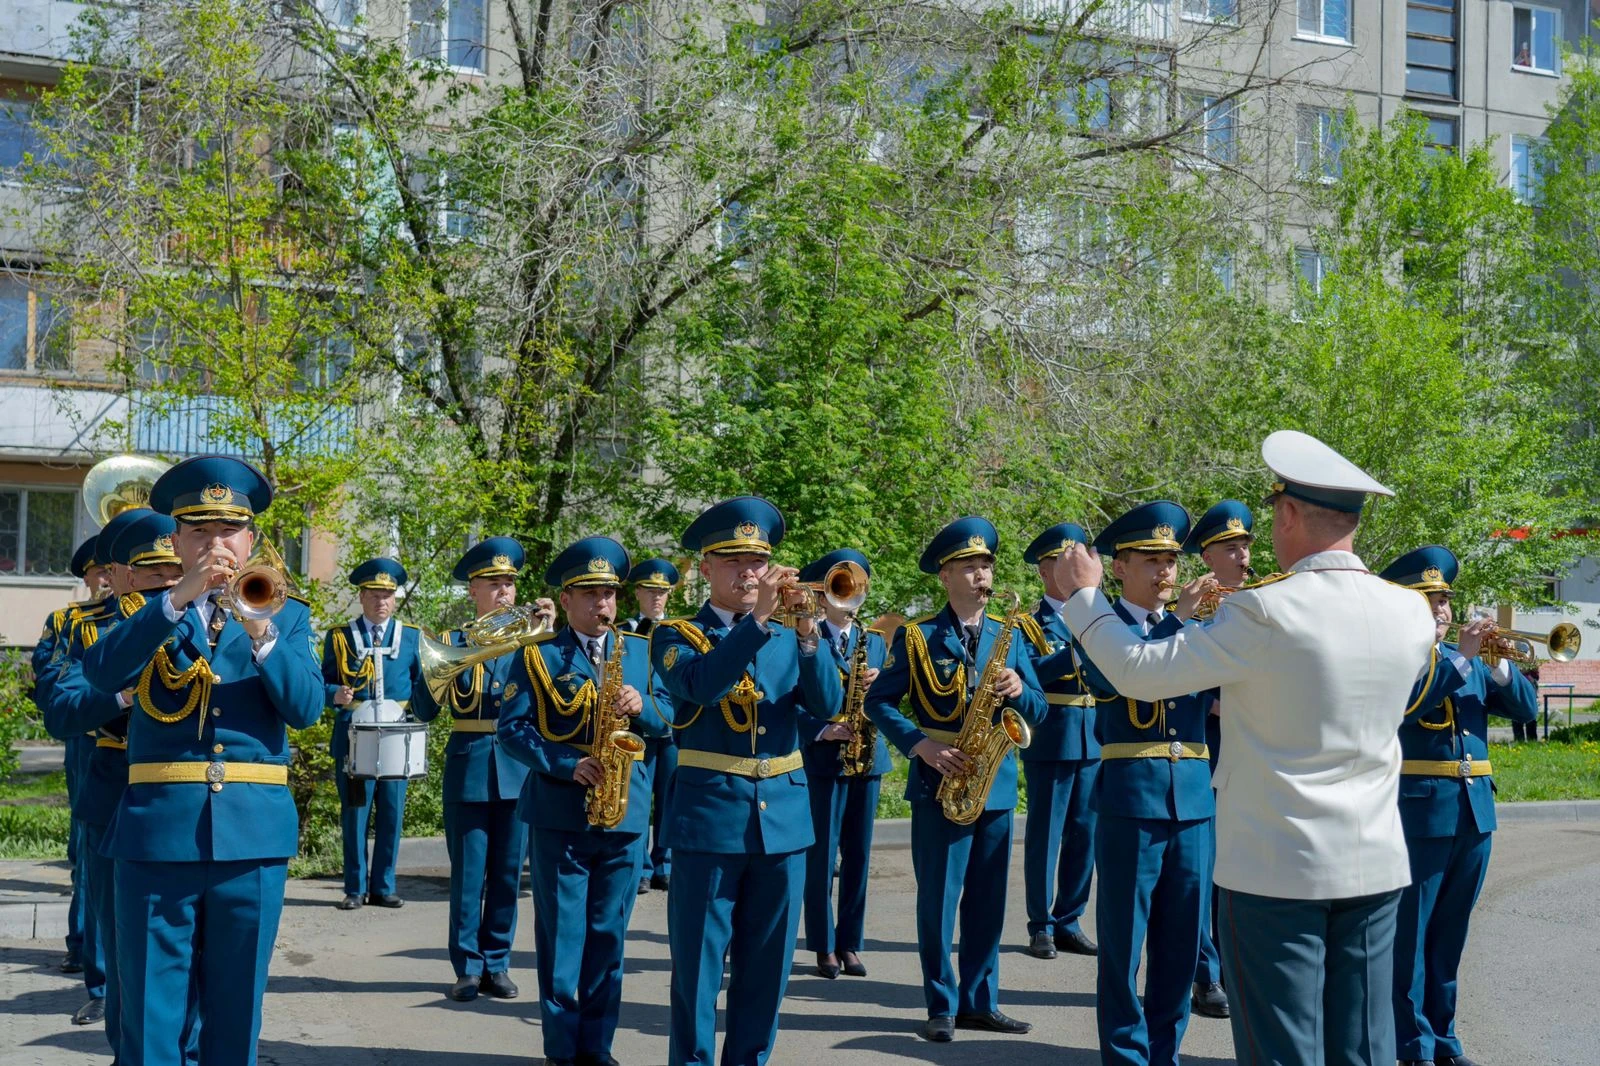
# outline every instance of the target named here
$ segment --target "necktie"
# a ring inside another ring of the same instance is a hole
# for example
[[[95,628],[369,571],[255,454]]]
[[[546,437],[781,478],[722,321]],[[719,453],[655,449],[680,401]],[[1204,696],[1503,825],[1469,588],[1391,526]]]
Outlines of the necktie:
[[[748,612],[735,612],[732,617],[732,621],[730,627],[739,623],[747,616]]]
[[[376,649],[382,646],[383,640],[383,629],[380,623],[370,623],[370,643],[372,648]]]
[[[226,623],[226,613],[218,604],[216,594],[212,593],[207,599],[210,606],[210,615],[207,630],[207,637],[209,645],[214,648],[221,633]]]
[[[848,647],[848,636],[843,632],[838,632],[835,636],[835,645],[840,655],[848,657],[849,652]]]
[[[980,626],[967,624],[964,627],[963,645],[970,661],[976,662],[977,652],[980,633]]]
[[[589,660],[597,672],[601,671],[604,658],[602,640],[590,638],[586,641]]]

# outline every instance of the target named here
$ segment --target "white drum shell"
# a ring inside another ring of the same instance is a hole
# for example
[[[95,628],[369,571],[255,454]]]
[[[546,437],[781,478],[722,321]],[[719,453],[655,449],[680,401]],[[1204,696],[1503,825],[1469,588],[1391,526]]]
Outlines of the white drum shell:
[[[426,776],[427,724],[410,722],[406,723],[353,723],[349,729],[349,751],[346,764],[346,775],[355,779],[404,779]]]
[[[350,706],[350,721],[355,724],[386,723],[399,723],[404,721],[406,710],[398,701],[386,700],[366,700],[353,702]]]

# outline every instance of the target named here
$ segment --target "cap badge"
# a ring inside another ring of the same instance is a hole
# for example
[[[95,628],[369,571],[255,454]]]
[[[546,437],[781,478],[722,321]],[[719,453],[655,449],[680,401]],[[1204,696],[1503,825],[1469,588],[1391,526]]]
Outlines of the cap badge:
[[[1422,572],[1422,579],[1424,582],[1435,583],[1443,583],[1443,578],[1442,571],[1436,567],[1429,567]]]
[[[738,537],[742,539],[752,539],[758,536],[760,530],[756,523],[749,521],[740,523],[736,528],[735,532]]]
[[[987,549],[988,545],[986,539],[980,534],[973,534],[968,539],[967,543],[969,548],[980,549]]]
[[[494,555],[491,562],[494,567],[505,569],[513,569],[511,560],[509,556],[503,553]]]
[[[171,534],[164,534],[157,537],[153,542],[152,547],[155,551],[165,553],[173,553],[173,543]]]
[[[205,487],[202,491],[201,496],[206,503],[216,505],[224,505],[231,504],[233,500],[233,491],[227,486],[216,482]]]
[[[612,567],[610,561],[602,557],[596,557],[591,559],[588,565],[588,570],[593,573],[608,573],[612,572]]]
[[[1166,524],[1156,525],[1152,532],[1153,538],[1160,540],[1173,540],[1175,536],[1175,529],[1170,525]]]
[[[1242,532],[1244,528],[1243,520],[1237,516],[1232,516],[1227,519],[1226,526],[1227,530],[1237,532]]]

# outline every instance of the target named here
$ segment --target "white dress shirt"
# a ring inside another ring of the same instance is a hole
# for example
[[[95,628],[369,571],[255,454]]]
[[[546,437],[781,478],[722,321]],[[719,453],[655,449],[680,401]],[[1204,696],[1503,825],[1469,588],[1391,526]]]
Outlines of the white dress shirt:
[[[1222,752],[1214,782],[1217,794],[1215,883],[1232,890],[1277,898],[1319,900],[1359,897],[1399,889],[1410,882],[1408,853],[1397,809],[1401,753],[1397,734],[1414,685],[1432,665],[1435,627],[1425,597],[1376,577],[1352,553],[1329,550],[1299,560],[1288,578],[1228,595],[1210,626],[1190,626],[1162,640],[1140,641],[1096,589],[1080,589],[1067,603],[1066,619],[1088,656],[1120,693],[1145,701],[1221,687]]]
[[[188,608],[198,611],[202,632],[208,630],[215,605],[215,592],[192,601]],[[162,598],[164,614],[168,621],[175,624],[181,621],[183,612],[174,607],[169,596]],[[276,635],[259,647],[253,649],[253,660],[259,664],[264,660],[276,644]]]

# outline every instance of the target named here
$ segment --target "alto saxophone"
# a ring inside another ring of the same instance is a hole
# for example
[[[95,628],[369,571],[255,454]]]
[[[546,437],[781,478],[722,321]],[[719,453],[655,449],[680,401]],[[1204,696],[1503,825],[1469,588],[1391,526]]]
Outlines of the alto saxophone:
[[[851,661],[841,721],[852,728],[854,735],[840,746],[840,772],[842,776],[864,776],[871,772],[875,754],[877,730],[865,713],[865,702],[868,686],[865,679],[868,668],[867,653],[867,634],[864,630],[859,636]]]
[[[955,824],[968,825],[976,821],[983,811],[999,769],[1012,748],[1026,748],[1031,741],[1031,729],[1018,712],[1004,704],[996,689],[1001,673],[1005,670],[1012,638],[1021,617],[1020,598],[1012,592],[1010,607],[966,709],[961,729],[954,745],[972,762],[968,770],[944,777],[937,791],[937,798],[946,817]]]
[[[589,788],[586,797],[586,816],[588,824],[605,829],[615,829],[626,816],[633,764],[645,746],[643,739],[630,730],[628,716],[614,707],[622,688],[622,656],[624,639],[620,631],[612,627],[613,650],[604,664],[593,719],[591,755],[602,765],[603,777],[600,783]]]

